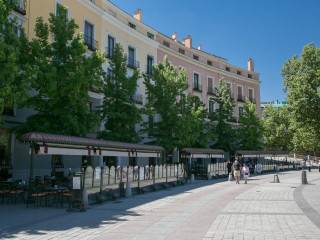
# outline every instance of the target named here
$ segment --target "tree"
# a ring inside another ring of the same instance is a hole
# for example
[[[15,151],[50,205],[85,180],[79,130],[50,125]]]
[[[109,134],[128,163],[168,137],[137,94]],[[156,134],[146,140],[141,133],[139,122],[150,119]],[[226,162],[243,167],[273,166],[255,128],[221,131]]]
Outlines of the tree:
[[[319,147],[320,137],[320,123],[319,119],[320,107],[320,49],[315,44],[311,43],[304,47],[300,58],[296,55],[294,56],[285,63],[282,70],[282,75],[284,78],[284,91],[288,94],[286,99],[289,105],[290,115],[293,123],[291,127],[296,144],[303,146],[303,150],[312,151]],[[309,137],[302,137],[311,134],[315,139],[314,141],[310,141]],[[311,147],[311,142],[315,143]]]
[[[287,107],[284,107],[280,109],[274,108],[270,106],[263,111],[263,116],[262,120],[264,144],[267,149],[288,151],[293,149],[292,139],[293,135],[292,129],[290,128],[291,124],[291,120],[290,113]]]
[[[262,149],[262,142],[263,130],[262,125],[256,111],[256,106],[247,99],[246,101],[246,105],[244,107],[244,112],[238,117],[240,117],[240,121],[241,123],[237,131],[239,144],[239,149],[244,150],[258,150]]]
[[[180,136],[183,135],[179,130],[180,125],[179,122],[181,118],[181,110],[184,102],[179,100],[184,97],[184,91],[188,90],[187,78],[185,70],[182,70],[178,72],[176,67],[170,64],[166,55],[163,62],[153,66],[153,70],[154,74],[143,74],[144,78],[144,82],[148,93],[148,102],[142,112],[147,115],[149,120],[144,122],[142,125],[143,126],[142,133],[147,133],[148,137],[151,139],[150,144],[156,144],[164,147],[168,152],[179,146],[178,132]],[[156,114],[159,121],[153,121]]]
[[[235,149],[235,132],[232,128],[232,126],[227,122],[231,120],[233,111],[235,104],[231,97],[231,90],[227,86],[223,78],[219,79],[219,88],[216,88],[217,95],[209,100],[214,104],[217,103],[219,107],[217,110],[209,115],[211,121],[215,126],[213,132],[216,138],[216,142],[212,146],[212,148],[222,149],[223,150],[232,153]]]
[[[2,0],[0,3],[0,71],[0,126],[2,122],[1,117],[5,106],[13,109],[15,103],[18,105],[25,101],[28,97],[27,91],[28,89],[28,85],[26,79],[31,77],[35,74],[35,70],[32,69],[29,64],[24,61],[25,54],[27,51],[27,40],[23,30],[17,23],[15,18],[14,18],[9,15],[18,2],[10,0]],[[19,37],[15,31],[15,30],[19,31]]]
[[[26,123],[22,124],[17,130],[19,134],[31,131],[37,131],[60,134],[78,136],[86,136],[89,131],[94,129],[99,123],[99,117],[95,112],[88,109],[87,102],[89,98],[90,85],[100,86],[101,77],[105,75],[102,66],[105,60],[104,55],[96,51],[87,57],[87,49],[84,44],[83,35],[81,34],[74,36],[75,32],[78,27],[74,19],[68,20],[66,8],[59,6],[57,17],[51,12],[48,25],[41,17],[37,18],[35,30],[37,37],[30,42],[30,53],[25,56],[26,60],[37,72],[37,76],[30,82],[30,86],[34,89],[34,95],[23,105],[33,109],[37,112],[28,118]],[[54,42],[51,43],[51,33],[54,38]]]
[[[211,124],[207,120],[208,116],[208,112],[205,108],[205,104],[202,102],[198,96],[190,95],[184,96],[181,100],[183,105],[181,113],[181,117],[179,122],[179,126],[177,134],[178,148],[186,147],[195,148],[195,147],[204,148],[208,148],[208,142],[212,139]]]
[[[140,139],[138,133],[134,131],[134,126],[141,121],[141,115],[140,111],[133,100],[137,87],[137,81],[139,77],[139,70],[135,70],[131,77],[127,77],[127,66],[126,68],[127,57],[123,53],[123,49],[120,44],[116,44],[111,62],[109,70],[110,73],[107,77],[103,88],[104,98],[100,113],[102,120],[106,119],[104,126],[105,130],[99,132],[98,137],[103,139],[127,142],[138,142]]]

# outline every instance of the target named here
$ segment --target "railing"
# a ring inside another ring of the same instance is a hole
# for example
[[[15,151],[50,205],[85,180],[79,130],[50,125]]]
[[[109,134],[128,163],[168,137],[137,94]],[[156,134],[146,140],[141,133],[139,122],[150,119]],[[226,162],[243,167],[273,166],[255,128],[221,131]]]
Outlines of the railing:
[[[94,51],[98,49],[99,48],[98,43],[98,41],[94,40],[92,36],[84,35],[84,43],[88,48],[89,50]]]
[[[146,65],[146,73],[152,75],[154,74],[152,66],[148,65]]]
[[[139,67],[140,63],[133,58],[129,58],[129,56],[127,62],[127,67],[134,69],[140,68]]]
[[[21,14],[22,15],[26,15],[26,0],[18,0],[17,2],[17,6],[14,8],[14,12],[15,11]]]
[[[197,84],[193,86],[193,90],[195,91],[202,92],[202,86],[199,84]]]
[[[255,98],[250,98],[249,96],[249,100],[250,102],[255,104],[256,102]]]
[[[237,101],[244,102],[245,102],[245,97],[241,95],[238,95],[237,100]]]
[[[136,94],[132,96],[130,96],[130,98],[131,100],[138,104],[143,104],[143,96],[140,94]]]
[[[105,57],[109,59],[112,59],[114,54],[114,48],[112,47],[107,47],[106,49],[106,53]]]
[[[213,87],[208,87],[207,92],[207,94],[214,95],[216,95],[215,88]]]

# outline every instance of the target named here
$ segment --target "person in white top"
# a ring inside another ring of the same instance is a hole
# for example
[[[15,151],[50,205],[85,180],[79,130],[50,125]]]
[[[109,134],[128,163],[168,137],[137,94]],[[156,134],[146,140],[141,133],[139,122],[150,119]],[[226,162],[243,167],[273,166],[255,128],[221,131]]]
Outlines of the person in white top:
[[[309,172],[311,172],[311,164],[310,160],[307,160],[306,165],[307,169],[308,167]]]
[[[246,185],[247,183],[247,181],[250,174],[250,172],[249,168],[246,163],[244,163],[242,169],[243,176],[245,183]]]
[[[318,161],[319,173],[320,171],[320,160],[318,160]]]

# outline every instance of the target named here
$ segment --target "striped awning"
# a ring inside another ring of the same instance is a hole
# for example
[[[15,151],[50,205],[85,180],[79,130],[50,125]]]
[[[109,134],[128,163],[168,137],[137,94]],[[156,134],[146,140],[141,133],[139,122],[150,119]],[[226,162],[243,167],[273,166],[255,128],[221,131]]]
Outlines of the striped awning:
[[[181,149],[181,158],[224,158],[225,153],[223,150],[215,149],[194,148],[193,148],[185,148]]]
[[[266,151],[246,150],[236,151],[236,156],[249,157],[285,157],[289,156],[289,153],[285,151]]]

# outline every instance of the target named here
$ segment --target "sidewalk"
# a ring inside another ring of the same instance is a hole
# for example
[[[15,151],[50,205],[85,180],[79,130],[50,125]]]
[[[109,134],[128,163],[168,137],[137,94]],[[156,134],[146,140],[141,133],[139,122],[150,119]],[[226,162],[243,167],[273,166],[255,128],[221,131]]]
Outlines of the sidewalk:
[[[273,179],[273,174],[252,177],[248,183],[238,185],[234,182],[228,182],[224,179],[219,181],[198,181],[194,184],[189,184],[161,191],[138,195],[130,199],[125,198],[99,205],[90,206],[89,211],[82,213],[68,213],[64,209],[48,208],[26,208],[25,206],[0,204],[1,219],[0,220],[0,239],[114,239],[204,239],[320,239],[320,225],[319,221],[320,205],[320,173],[314,169],[312,173],[307,173],[309,185],[301,185],[301,171],[283,172],[279,174],[280,183],[270,183]]]

